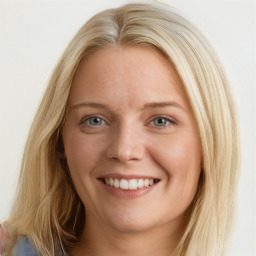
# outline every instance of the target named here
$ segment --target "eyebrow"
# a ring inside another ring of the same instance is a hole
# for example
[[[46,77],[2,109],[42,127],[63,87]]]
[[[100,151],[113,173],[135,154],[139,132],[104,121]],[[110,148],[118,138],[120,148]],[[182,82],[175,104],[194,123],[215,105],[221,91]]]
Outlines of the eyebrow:
[[[184,110],[186,109],[181,105],[176,102],[172,101],[166,101],[164,102],[156,102],[148,103],[144,104],[141,110],[148,109],[158,108],[167,107],[173,107],[178,108]],[[111,108],[108,104],[104,104],[92,102],[81,102],[83,103],[76,104],[70,107],[70,110],[73,110],[82,107],[89,107],[100,108],[110,110]]]
[[[81,102],[83,103],[76,104],[70,107],[70,110],[72,110],[82,107],[90,107],[99,108],[110,109],[110,107],[106,104],[97,103],[91,102]]]
[[[185,108],[181,105],[176,102],[172,101],[167,101],[165,102],[157,102],[147,103],[143,106],[143,110],[145,107],[145,109],[150,108],[156,108],[167,107],[171,106],[169,107],[174,107],[179,108],[185,110]]]

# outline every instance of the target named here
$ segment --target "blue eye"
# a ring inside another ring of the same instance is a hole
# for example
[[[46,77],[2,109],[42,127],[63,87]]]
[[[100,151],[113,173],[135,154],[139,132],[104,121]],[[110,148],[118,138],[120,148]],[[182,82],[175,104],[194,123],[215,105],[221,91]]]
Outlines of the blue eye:
[[[159,117],[157,119],[156,117],[153,121],[154,125],[159,126],[166,126],[169,122],[170,121],[166,119],[168,118]]]
[[[151,123],[154,126],[161,127],[159,128],[164,127],[171,125],[172,124],[176,124],[175,120],[171,119],[172,118],[163,117],[159,116],[161,117],[154,118]]]
[[[85,117],[79,122],[79,124],[80,130],[85,133],[96,133],[104,131],[105,129],[109,127],[108,122],[106,122],[104,118],[103,118],[99,115],[93,115]]]
[[[94,126],[98,126],[103,124],[104,122],[102,118],[95,116],[89,118],[85,121],[87,122],[91,125]]]

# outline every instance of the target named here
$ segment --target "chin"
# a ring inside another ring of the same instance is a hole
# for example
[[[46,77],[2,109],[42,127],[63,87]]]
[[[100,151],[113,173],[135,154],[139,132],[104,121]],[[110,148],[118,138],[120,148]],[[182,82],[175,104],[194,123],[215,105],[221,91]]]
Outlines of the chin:
[[[121,233],[133,233],[145,231],[153,227],[155,222],[154,220],[150,220],[148,215],[143,214],[145,213],[134,212],[134,210],[130,213],[126,211],[124,212],[113,214],[111,214],[108,218],[105,223],[108,223],[109,227]]]

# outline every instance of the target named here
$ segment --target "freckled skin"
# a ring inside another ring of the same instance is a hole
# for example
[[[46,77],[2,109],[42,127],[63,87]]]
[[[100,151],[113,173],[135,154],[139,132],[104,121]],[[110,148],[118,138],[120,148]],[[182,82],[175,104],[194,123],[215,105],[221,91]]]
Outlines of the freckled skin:
[[[180,233],[184,227],[184,213],[194,198],[197,189],[201,166],[201,146],[196,124],[178,75],[173,66],[156,49],[139,46],[101,49],[90,55],[81,62],[74,77],[69,100],[69,114],[63,130],[63,137],[65,153],[75,188],[86,208],[86,225],[84,237],[93,236],[93,230],[107,234],[114,232],[126,234],[132,233],[143,234],[145,238],[147,232],[154,231],[156,238],[159,234]],[[127,200],[114,197],[106,192],[97,178],[112,173],[150,175],[161,180],[149,193],[135,199]],[[145,104],[157,102],[168,102],[176,102],[179,106],[172,106],[144,108]],[[155,125],[154,121],[158,116],[175,120],[175,124],[168,121],[168,125],[161,127]],[[72,107],[83,102],[91,102],[107,105],[107,108],[88,106]],[[93,126],[89,124],[88,117],[97,115],[103,120],[101,124]]]

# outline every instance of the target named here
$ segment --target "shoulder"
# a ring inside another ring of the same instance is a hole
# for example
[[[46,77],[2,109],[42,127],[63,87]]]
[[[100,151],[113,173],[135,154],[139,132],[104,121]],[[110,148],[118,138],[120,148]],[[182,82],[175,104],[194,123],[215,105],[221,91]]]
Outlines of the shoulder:
[[[36,249],[29,239],[30,238],[24,237],[18,242],[14,249],[14,255],[17,256],[40,256]],[[58,249],[55,255],[58,256],[65,256],[65,255],[60,248],[59,246]],[[68,256],[67,254],[66,256]]]
[[[23,238],[17,243],[17,244],[14,249],[14,254],[17,256],[37,256],[39,255],[35,248],[27,237]]]

